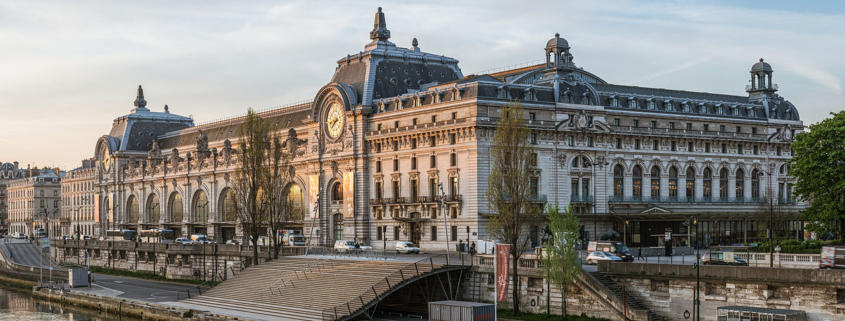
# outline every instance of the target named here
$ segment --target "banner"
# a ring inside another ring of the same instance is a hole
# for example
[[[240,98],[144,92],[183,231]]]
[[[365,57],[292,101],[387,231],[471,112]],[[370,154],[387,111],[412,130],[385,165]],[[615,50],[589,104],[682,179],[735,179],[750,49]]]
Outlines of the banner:
[[[344,218],[354,218],[354,172],[344,172],[343,175],[342,188],[343,186],[344,208]]]
[[[307,210],[309,213],[311,219],[318,217],[318,211],[314,211],[314,209],[317,205],[317,201],[319,194],[319,177],[316,175],[310,175],[308,185],[309,204]]]
[[[100,196],[101,195],[97,194],[94,197],[94,217],[95,223],[100,223],[101,210],[100,205]]]
[[[116,200],[115,193],[110,193],[108,201],[105,206],[108,206],[108,221],[106,222],[110,223],[115,222],[115,205]]]
[[[495,260],[496,262],[496,298],[497,302],[506,302],[508,293],[508,281],[510,257],[510,249],[511,245],[507,244],[496,244]]]

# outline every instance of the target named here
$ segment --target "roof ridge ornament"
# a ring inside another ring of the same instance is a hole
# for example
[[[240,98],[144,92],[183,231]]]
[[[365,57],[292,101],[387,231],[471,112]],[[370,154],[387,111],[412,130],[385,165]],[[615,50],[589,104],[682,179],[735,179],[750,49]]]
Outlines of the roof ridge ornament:
[[[134,106],[137,108],[145,108],[147,102],[144,98],[144,95],[143,90],[141,85],[139,85],[137,90],[137,94],[136,99],[134,102]]]
[[[375,16],[374,29],[370,33],[370,39],[377,41],[387,41],[390,37],[390,31],[386,27],[386,19],[381,7],[378,7],[378,11]]]

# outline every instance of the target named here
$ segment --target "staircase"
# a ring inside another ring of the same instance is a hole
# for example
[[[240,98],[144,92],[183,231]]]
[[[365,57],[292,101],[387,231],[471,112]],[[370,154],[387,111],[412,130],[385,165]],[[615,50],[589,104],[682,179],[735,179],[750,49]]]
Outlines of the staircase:
[[[412,262],[402,261],[343,260],[308,257],[286,257],[286,258],[251,267],[199,296],[173,303],[177,306],[216,313],[253,319],[276,320],[316,320],[342,318],[357,313],[373,300],[382,298],[395,288],[412,278],[411,269],[417,274],[429,273],[443,266],[434,261],[416,265]]]
[[[629,291],[626,291],[624,301],[629,308],[635,310],[647,310],[648,321],[665,321],[667,319],[660,316],[652,311]],[[617,298],[621,301],[623,301],[623,297],[622,286],[620,285],[610,278],[599,272],[588,272],[588,274],[606,288]]]

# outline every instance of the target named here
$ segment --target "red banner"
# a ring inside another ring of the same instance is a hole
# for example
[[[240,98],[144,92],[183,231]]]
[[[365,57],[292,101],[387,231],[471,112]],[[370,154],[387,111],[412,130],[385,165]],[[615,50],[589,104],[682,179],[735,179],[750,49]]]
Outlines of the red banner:
[[[497,302],[506,302],[508,291],[508,281],[510,257],[510,249],[511,245],[507,244],[496,244],[495,261],[496,259],[496,290]]]

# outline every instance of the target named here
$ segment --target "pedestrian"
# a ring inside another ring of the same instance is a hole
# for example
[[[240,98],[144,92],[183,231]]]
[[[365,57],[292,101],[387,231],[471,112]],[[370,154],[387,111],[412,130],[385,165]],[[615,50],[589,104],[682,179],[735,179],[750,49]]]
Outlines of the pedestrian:
[[[643,248],[639,247],[638,252],[637,260],[644,259],[642,255],[642,249]]]
[[[10,260],[13,261],[13,251],[10,250],[9,252]]]
[[[476,246],[475,242],[472,242],[470,246],[470,255],[475,255],[476,251]]]
[[[459,239],[458,249],[461,253],[463,251],[464,247],[463,239]]]

